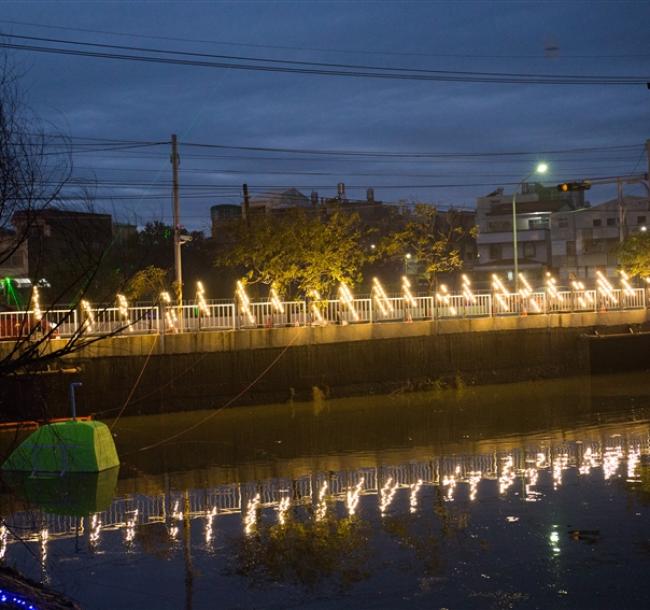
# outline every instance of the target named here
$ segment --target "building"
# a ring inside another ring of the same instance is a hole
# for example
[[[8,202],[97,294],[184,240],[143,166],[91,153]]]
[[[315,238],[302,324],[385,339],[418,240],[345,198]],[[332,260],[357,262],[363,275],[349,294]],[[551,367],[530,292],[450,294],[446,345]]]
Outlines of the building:
[[[594,278],[597,269],[610,276],[616,276],[618,266],[617,249],[621,241],[631,234],[648,229],[650,218],[649,198],[633,196],[624,196],[621,206],[616,198],[591,208],[556,212],[551,219],[552,267],[565,285],[572,278],[583,279]]]
[[[111,215],[56,208],[16,212],[11,219],[19,234],[26,235],[27,253],[27,265],[29,277],[33,280],[48,279],[48,275],[56,271],[61,276],[66,269],[74,268],[77,273],[82,268],[89,269],[99,261],[113,240],[113,225]]]
[[[211,233],[214,240],[223,241],[230,227],[248,213],[251,218],[261,214],[280,215],[296,209],[302,209],[308,213],[323,214],[332,213],[335,209],[359,214],[363,226],[367,227],[378,228],[390,218],[396,215],[398,210],[395,206],[388,206],[375,199],[373,189],[368,187],[365,199],[352,199],[348,197],[343,183],[338,183],[336,197],[321,197],[318,192],[312,191],[309,197],[294,188],[268,192],[250,198],[248,202],[242,201],[241,205],[227,204],[216,204],[211,207]]]
[[[27,241],[18,239],[15,232],[10,230],[0,228],[0,278],[28,278],[28,266]]]
[[[552,267],[551,215],[563,211],[572,211],[586,207],[583,191],[564,193],[535,184],[523,183],[520,193],[516,193],[516,218],[518,263],[519,271],[526,274],[532,280],[541,280],[546,270]],[[487,281],[493,273],[501,275],[508,280],[514,280],[514,264],[512,194],[505,194],[501,188],[488,195],[477,199],[476,220],[478,227],[477,247],[478,251],[478,263],[474,268],[476,279]]]

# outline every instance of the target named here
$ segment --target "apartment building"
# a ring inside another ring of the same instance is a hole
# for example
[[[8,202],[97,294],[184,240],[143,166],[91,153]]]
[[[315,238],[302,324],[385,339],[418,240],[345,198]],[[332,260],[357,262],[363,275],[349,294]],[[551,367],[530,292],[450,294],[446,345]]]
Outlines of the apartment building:
[[[649,229],[650,217],[649,198],[629,195],[623,198],[622,205],[615,199],[587,208],[557,212],[551,216],[551,231],[552,267],[562,281],[566,282],[573,278],[582,279],[594,278],[597,269],[613,277],[617,274],[618,263],[617,250],[621,241],[631,234]]]

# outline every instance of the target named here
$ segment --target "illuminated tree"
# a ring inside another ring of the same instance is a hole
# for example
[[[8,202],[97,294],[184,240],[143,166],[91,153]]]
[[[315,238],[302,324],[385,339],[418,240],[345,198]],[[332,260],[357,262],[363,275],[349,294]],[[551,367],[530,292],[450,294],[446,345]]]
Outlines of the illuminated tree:
[[[312,589],[323,580],[334,581],[340,588],[345,588],[367,576],[365,567],[369,558],[368,539],[369,531],[368,524],[358,520],[329,516],[321,521],[289,519],[285,525],[275,524],[271,525],[261,524],[253,534],[243,539],[234,558],[236,572],[247,577],[255,584],[262,586],[269,582],[290,582]]]
[[[629,237],[619,246],[618,253],[619,263],[624,270],[631,275],[637,275],[643,277],[650,277],[650,234],[646,233],[638,233]]]
[[[460,213],[454,210],[440,211],[434,206],[423,204],[417,204],[403,228],[391,233],[379,242],[379,257],[402,261],[408,253],[423,267],[431,288],[435,285],[439,274],[457,271],[463,267],[463,248],[476,234],[476,228],[464,226]]]
[[[362,237],[359,215],[336,209],[323,216],[305,210],[295,209],[276,215],[252,216],[249,222],[242,221],[233,228],[228,243],[216,261],[217,265],[240,268],[248,284],[274,285],[281,295],[306,295],[312,290],[317,290],[324,296],[332,294],[341,281],[354,285],[362,280],[361,269],[366,259],[361,243]]]
[[[161,292],[168,289],[169,284],[168,279],[169,274],[167,270],[152,265],[136,272],[131,278],[126,286],[125,293],[129,300],[147,299],[155,301],[158,299]]]

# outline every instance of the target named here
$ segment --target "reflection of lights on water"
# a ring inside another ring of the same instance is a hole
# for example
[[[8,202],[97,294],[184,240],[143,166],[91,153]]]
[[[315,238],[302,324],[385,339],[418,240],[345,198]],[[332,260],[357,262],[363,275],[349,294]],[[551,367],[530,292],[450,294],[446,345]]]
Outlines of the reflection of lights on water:
[[[443,496],[444,501],[449,502],[454,502],[454,494],[456,487],[456,477],[453,475],[449,476],[445,475],[442,480],[442,487],[447,488],[445,493]]]
[[[213,524],[214,518],[217,513],[217,508],[213,507],[210,511],[208,511],[206,515],[205,532],[205,540],[206,544],[209,544],[213,538]]]
[[[568,454],[565,452],[557,454],[552,461],[553,488],[556,489],[563,484],[563,471],[568,468]]]
[[[392,477],[389,477],[384,485],[380,491],[380,504],[379,506],[381,515],[383,516],[385,512],[390,505],[395,495],[398,484]]]
[[[135,527],[137,522],[139,511],[138,509],[134,509],[131,513],[131,516],[127,518],[126,522],[125,537],[127,544],[133,541],[135,537]]]
[[[365,478],[361,476],[356,486],[352,490],[348,490],[346,496],[346,504],[349,516],[351,517],[355,515],[357,506],[358,506],[360,494],[364,484]]]
[[[640,477],[636,475],[636,470],[638,466],[640,458],[640,451],[639,447],[630,447],[628,451],[627,460],[627,480],[631,482],[640,480]]]
[[[539,472],[537,468],[527,468],[525,471],[525,484],[524,488],[525,492],[525,501],[532,502],[537,501],[542,494],[534,489],[537,485],[538,481]]]
[[[320,521],[324,519],[326,515],[327,511],[326,493],[328,489],[328,484],[325,480],[322,485],[318,495],[318,503],[316,509],[315,515],[316,521]]]
[[[597,467],[598,463],[596,456],[593,451],[591,447],[587,447],[584,451],[581,464],[578,469],[579,473],[582,475],[587,475],[590,473],[591,469]]]
[[[280,525],[285,525],[287,519],[287,515],[290,507],[290,500],[289,496],[284,496],[280,501],[277,509],[278,511],[278,520]]]
[[[244,530],[246,535],[250,535],[253,531],[256,525],[257,521],[257,510],[260,503],[260,495],[261,494],[257,493],[254,498],[248,501],[246,513],[244,519]]]
[[[418,479],[416,483],[410,485],[409,509],[411,514],[417,512],[418,502],[418,493],[421,488],[423,483],[422,479]]]
[[[98,513],[96,513],[91,517],[89,536],[89,540],[92,546],[96,545],[99,541],[102,523],[102,522]]]
[[[549,540],[553,554],[558,555],[561,551],[559,545],[560,537],[558,532],[553,528],[549,536]],[[552,526],[555,528],[557,526]]]
[[[179,531],[178,524],[182,519],[183,515],[182,511],[179,511],[179,501],[177,500],[174,505],[172,512],[172,519],[176,521],[176,523],[173,523],[170,528],[170,536],[172,539],[176,539],[178,535]]]
[[[6,553],[8,542],[8,530],[3,524],[0,528],[0,560],[2,560]]]
[[[503,458],[502,472],[498,479],[499,489],[499,494],[504,494],[514,483],[516,476],[514,466],[513,456],[509,455]]]
[[[620,463],[623,456],[623,452],[621,447],[612,447],[610,446],[605,448],[603,455],[603,464],[602,462],[604,480],[608,480],[616,475],[620,467]]]
[[[542,452],[538,452],[536,456],[536,460],[535,462],[536,468],[543,468],[547,466],[547,458],[546,454]]]
[[[47,575],[47,545],[49,538],[49,530],[46,528],[42,528],[39,533],[40,541],[40,553],[42,580],[46,582],[48,580]]]
[[[469,497],[470,501],[474,501],[477,495],[478,485],[481,480],[482,475],[481,471],[473,471],[468,474],[469,492]]]

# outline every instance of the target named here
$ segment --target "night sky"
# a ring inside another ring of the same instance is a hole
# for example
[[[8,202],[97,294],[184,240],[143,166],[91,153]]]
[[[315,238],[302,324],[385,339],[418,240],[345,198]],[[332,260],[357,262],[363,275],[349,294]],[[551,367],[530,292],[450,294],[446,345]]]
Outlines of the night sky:
[[[351,197],[363,197],[369,185],[384,202],[423,201],[468,207],[497,186],[518,182],[543,158],[552,166],[546,183],[648,171],[642,143],[650,136],[650,92],[645,85],[572,85],[430,82],[219,69],[12,51],[13,58],[27,71],[24,82],[31,107],[48,123],[47,129],[72,135],[75,172],[81,183],[96,183],[97,206],[134,223],[157,219],[171,221],[169,147],[165,145],[121,149],[105,139],[164,143],[176,132],[180,142],[317,151],[358,151],[403,154],[399,156],[348,156],[181,146],[183,222],[190,228],[208,229],[210,204],[239,201],[240,183],[247,182],[255,195],[273,186],[295,186],[308,195],[315,188],[322,196],[335,194],[337,182],[345,182]],[[650,77],[650,4],[644,2],[97,2],[1,2],[0,29],[4,34],[257,58],[357,65],[480,72]],[[491,153],[473,157],[408,157],[416,153]],[[5,38],[13,43],[72,48],[70,44]],[[593,205],[613,194],[611,189],[595,188],[588,195]],[[492,153],[530,152],[526,155],[496,156]],[[586,148],[581,152],[543,153]]]

